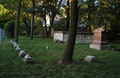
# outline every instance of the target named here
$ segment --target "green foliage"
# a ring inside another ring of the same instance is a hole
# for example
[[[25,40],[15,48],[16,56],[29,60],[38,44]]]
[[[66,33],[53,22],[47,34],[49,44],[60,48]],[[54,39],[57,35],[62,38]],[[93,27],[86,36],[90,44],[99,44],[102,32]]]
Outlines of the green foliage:
[[[14,31],[15,25],[15,21],[8,21],[4,26],[5,33],[7,37],[12,38],[14,38]]]
[[[20,22],[19,31],[20,34],[26,34],[24,33],[25,29],[25,24],[22,22]]]
[[[41,78],[119,78],[120,76],[120,70],[119,72],[120,66],[120,52],[116,51],[104,50],[98,50],[90,49],[88,44],[77,43],[75,46],[73,57],[75,63],[71,64],[68,64],[58,65],[58,63],[57,63],[60,59],[62,55],[62,53],[65,47],[65,44],[63,43],[59,43],[53,42],[53,39],[44,38],[46,39],[39,38],[41,37],[39,36],[35,37],[32,41],[28,38],[24,36],[21,36],[20,35],[18,44],[19,44],[21,49],[23,49],[31,56],[34,61],[34,63],[32,64],[26,64],[23,62],[23,58],[21,58],[18,56],[18,52],[15,52],[12,44],[8,42],[11,40],[8,38],[6,38],[1,42],[0,47],[0,78]],[[84,57],[88,56],[86,55],[92,55],[96,57],[98,61],[99,62],[88,63],[84,61]],[[46,47],[48,45],[49,47],[46,51]],[[7,50],[6,48],[7,46]]]
[[[51,26],[53,27],[55,31],[65,31],[67,29],[65,25],[66,23],[66,19],[61,19],[61,20],[57,22],[53,25]]]
[[[111,41],[118,39],[119,39],[119,35],[118,35],[120,28],[119,24],[118,24],[117,20],[113,19],[111,22],[110,30],[108,32],[108,40]]]

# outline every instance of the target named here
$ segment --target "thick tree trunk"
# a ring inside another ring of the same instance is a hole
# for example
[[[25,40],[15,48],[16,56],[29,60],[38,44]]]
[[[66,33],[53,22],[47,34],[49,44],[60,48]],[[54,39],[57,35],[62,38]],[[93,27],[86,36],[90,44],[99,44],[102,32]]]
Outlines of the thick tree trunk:
[[[69,15],[69,0],[67,0],[67,4],[66,9],[67,15],[66,26],[68,30],[69,28],[69,18],[70,20]]]
[[[14,35],[14,41],[17,42],[18,42],[19,29],[19,23],[20,17],[21,5],[21,0],[18,0],[17,15],[16,16],[15,28]]]
[[[30,36],[30,40],[33,40],[33,36],[34,24],[34,13],[33,11],[31,18],[31,25]],[[35,0],[32,0],[33,6],[33,10],[35,6]]]
[[[74,62],[73,61],[72,57],[73,55],[74,48],[76,37],[77,28],[78,16],[78,11],[77,7],[78,9],[77,4],[77,0],[71,0],[71,23],[70,27],[69,34],[66,46],[63,53],[61,60],[60,58],[59,64],[68,63]]]

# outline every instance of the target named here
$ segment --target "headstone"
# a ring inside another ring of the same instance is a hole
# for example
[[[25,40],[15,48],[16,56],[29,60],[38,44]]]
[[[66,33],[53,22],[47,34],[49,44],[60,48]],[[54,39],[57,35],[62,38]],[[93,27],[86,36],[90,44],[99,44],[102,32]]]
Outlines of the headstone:
[[[94,35],[94,39],[92,43],[91,45],[90,43],[90,48],[100,50],[109,50],[110,48],[110,46],[108,46],[107,41],[107,37],[106,39],[107,36],[106,35],[107,31],[105,29],[101,28],[97,28],[97,29],[93,31]]]
[[[10,40],[10,43],[13,43],[13,40]]]
[[[20,52],[21,50],[19,46],[17,46],[15,50],[16,52]]]
[[[87,62],[94,62],[98,60],[94,57],[96,56],[92,56],[88,55],[89,56],[86,56],[84,60]]]
[[[12,42],[13,45],[18,43],[16,43],[16,42]]]
[[[46,49],[48,49],[48,46],[46,46]]]
[[[29,54],[26,54],[26,55],[23,59],[24,62],[27,63],[32,63],[33,61],[31,57],[30,58]]]
[[[23,50],[21,50],[19,54],[20,55],[18,56],[23,58],[26,54],[27,53]]]
[[[19,46],[16,42],[13,47],[15,47],[13,48],[19,47]]]

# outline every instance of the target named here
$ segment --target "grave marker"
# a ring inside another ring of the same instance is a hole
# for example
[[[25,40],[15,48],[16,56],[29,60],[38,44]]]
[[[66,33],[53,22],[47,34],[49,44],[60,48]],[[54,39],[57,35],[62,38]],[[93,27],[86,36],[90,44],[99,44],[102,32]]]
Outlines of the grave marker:
[[[30,58],[29,54],[26,54],[26,55],[23,59],[24,62],[27,63],[32,63],[33,61],[31,57]]]
[[[107,31],[105,29],[101,28],[97,28],[97,29],[93,31],[94,35],[94,39],[92,43],[91,45],[90,43],[90,48],[100,50],[109,50],[110,48],[110,46],[108,46],[107,41],[107,37],[106,39],[107,36],[106,35]]]

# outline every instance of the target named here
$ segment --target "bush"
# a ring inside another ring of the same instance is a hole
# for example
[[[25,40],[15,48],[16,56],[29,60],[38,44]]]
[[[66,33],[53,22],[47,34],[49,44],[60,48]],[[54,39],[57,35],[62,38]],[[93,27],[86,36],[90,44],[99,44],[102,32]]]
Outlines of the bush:
[[[119,38],[119,35],[118,35],[120,27],[119,26],[118,22],[116,20],[112,20],[110,28],[110,30],[109,30],[107,35],[109,35],[107,37],[109,41],[113,41]]]
[[[8,21],[4,26],[5,33],[8,38],[14,38],[14,31],[15,25],[15,21]]]

